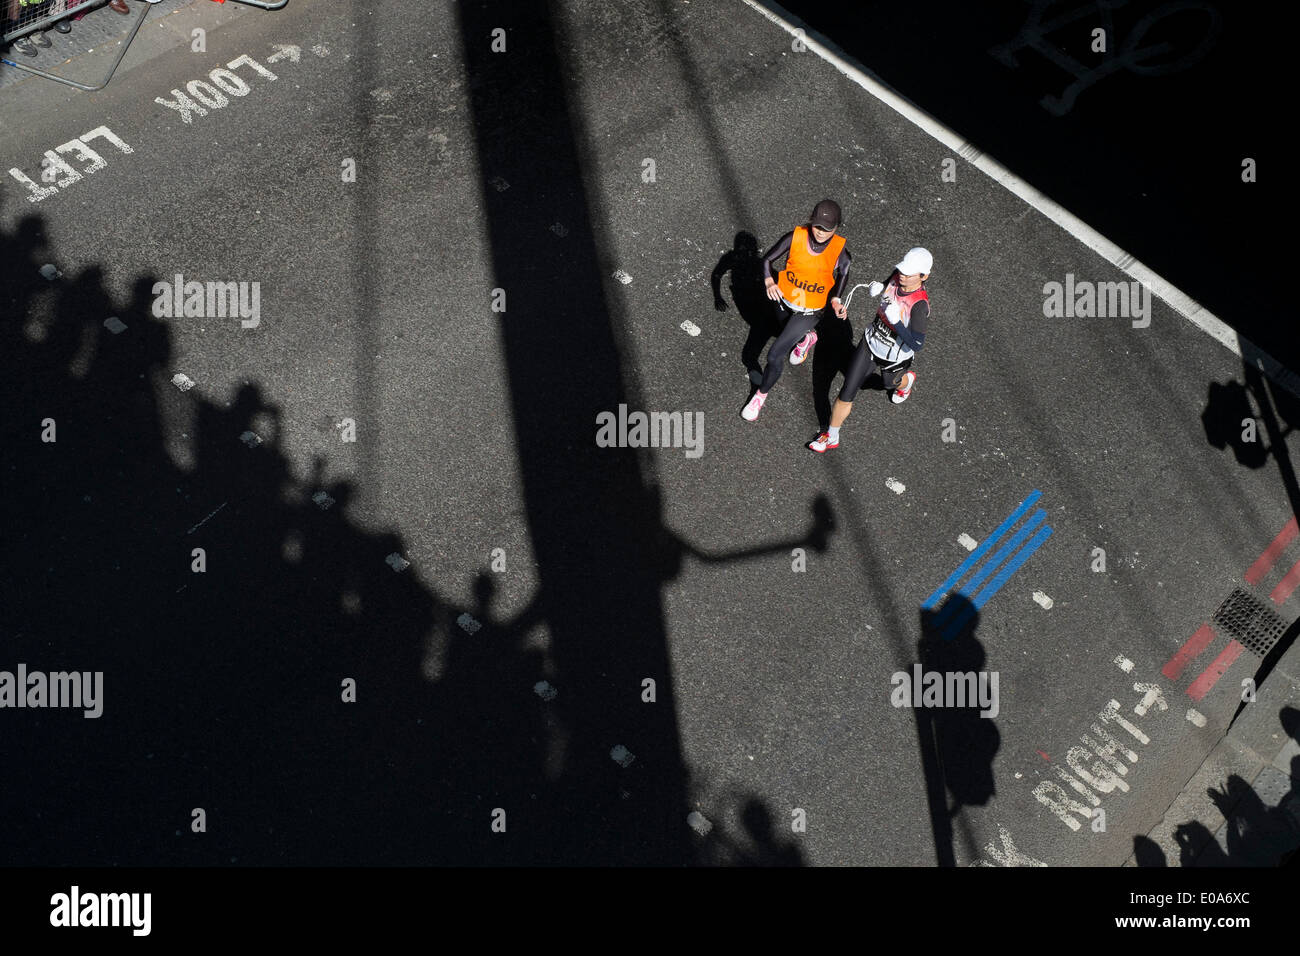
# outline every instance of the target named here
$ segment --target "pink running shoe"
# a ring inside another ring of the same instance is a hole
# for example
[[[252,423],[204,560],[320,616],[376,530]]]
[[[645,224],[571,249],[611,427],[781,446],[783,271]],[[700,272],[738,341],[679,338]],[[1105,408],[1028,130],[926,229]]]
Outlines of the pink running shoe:
[[[751,422],[756,420],[762,407],[765,402],[767,395],[762,392],[756,391],[754,395],[746,406],[742,412],[742,417],[746,420]]]
[[[797,344],[790,354],[789,358],[790,364],[795,365],[803,363],[812,347],[816,344],[818,337],[816,331],[811,331]]]

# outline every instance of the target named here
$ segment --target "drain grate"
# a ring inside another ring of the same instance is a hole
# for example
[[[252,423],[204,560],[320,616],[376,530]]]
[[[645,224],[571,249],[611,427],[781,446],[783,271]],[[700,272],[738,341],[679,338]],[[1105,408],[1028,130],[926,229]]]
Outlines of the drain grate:
[[[1278,615],[1263,601],[1247,590],[1236,588],[1222,603],[1213,615],[1212,622],[1216,629],[1236,640],[1255,655],[1263,659],[1282,636],[1288,626],[1286,621]]]

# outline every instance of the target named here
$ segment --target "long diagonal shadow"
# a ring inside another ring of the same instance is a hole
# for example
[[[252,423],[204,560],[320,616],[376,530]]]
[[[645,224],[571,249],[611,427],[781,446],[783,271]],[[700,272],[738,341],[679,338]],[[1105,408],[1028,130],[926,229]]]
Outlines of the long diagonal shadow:
[[[569,104],[564,76],[578,65],[560,60],[555,50],[568,47],[553,7],[544,3],[462,3],[458,8],[494,284],[507,293],[507,311],[501,315],[503,349],[528,526],[537,564],[539,591],[531,618],[544,621],[550,630],[553,662],[565,690],[554,703],[568,739],[567,758],[553,787],[540,796],[534,815],[545,860],[563,863],[679,864],[696,860],[686,822],[688,774],[681,752],[661,590],[687,552],[707,561],[663,526],[658,494],[646,472],[650,465],[633,450],[597,448],[594,439],[597,415],[636,398],[635,372],[623,364],[599,267],[592,201],[584,186],[582,160],[590,151]],[[624,745],[641,765],[633,774],[611,760],[611,748]],[[644,678],[656,681],[657,701],[650,707],[640,696]],[[505,52],[492,52],[493,31],[505,26]],[[487,188],[500,178],[509,189]]]

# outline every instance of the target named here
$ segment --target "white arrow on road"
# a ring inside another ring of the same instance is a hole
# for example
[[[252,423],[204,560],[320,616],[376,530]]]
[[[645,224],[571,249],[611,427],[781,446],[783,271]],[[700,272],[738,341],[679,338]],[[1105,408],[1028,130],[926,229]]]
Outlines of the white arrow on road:
[[[273,63],[286,58],[293,63],[300,62],[301,48],[295,45],[279,44],[274,44],[276,52],[267,57],[267,63]]]

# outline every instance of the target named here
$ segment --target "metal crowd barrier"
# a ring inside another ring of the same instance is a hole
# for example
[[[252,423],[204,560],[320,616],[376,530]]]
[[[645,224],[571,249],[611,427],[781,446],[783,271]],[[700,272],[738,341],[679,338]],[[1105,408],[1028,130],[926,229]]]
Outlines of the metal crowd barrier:
[[[58,21],[104,5],[109,0],[0,0],[0,23],[4,24],[0,40],[7,44],[41,30],[47,29]],[[143,22],[152,3],[142,0],[129,1],[144,8],[133,24],[104,80],[96,85],[88,85],[14,61],[6,50],[0,61],[6,65],[89,92],[103,89],[112,77]],[[268,10],[277,10],[286,6],[289,0],[232,0],[236,2]],[[214,0],[222,4],[227,0]]]

